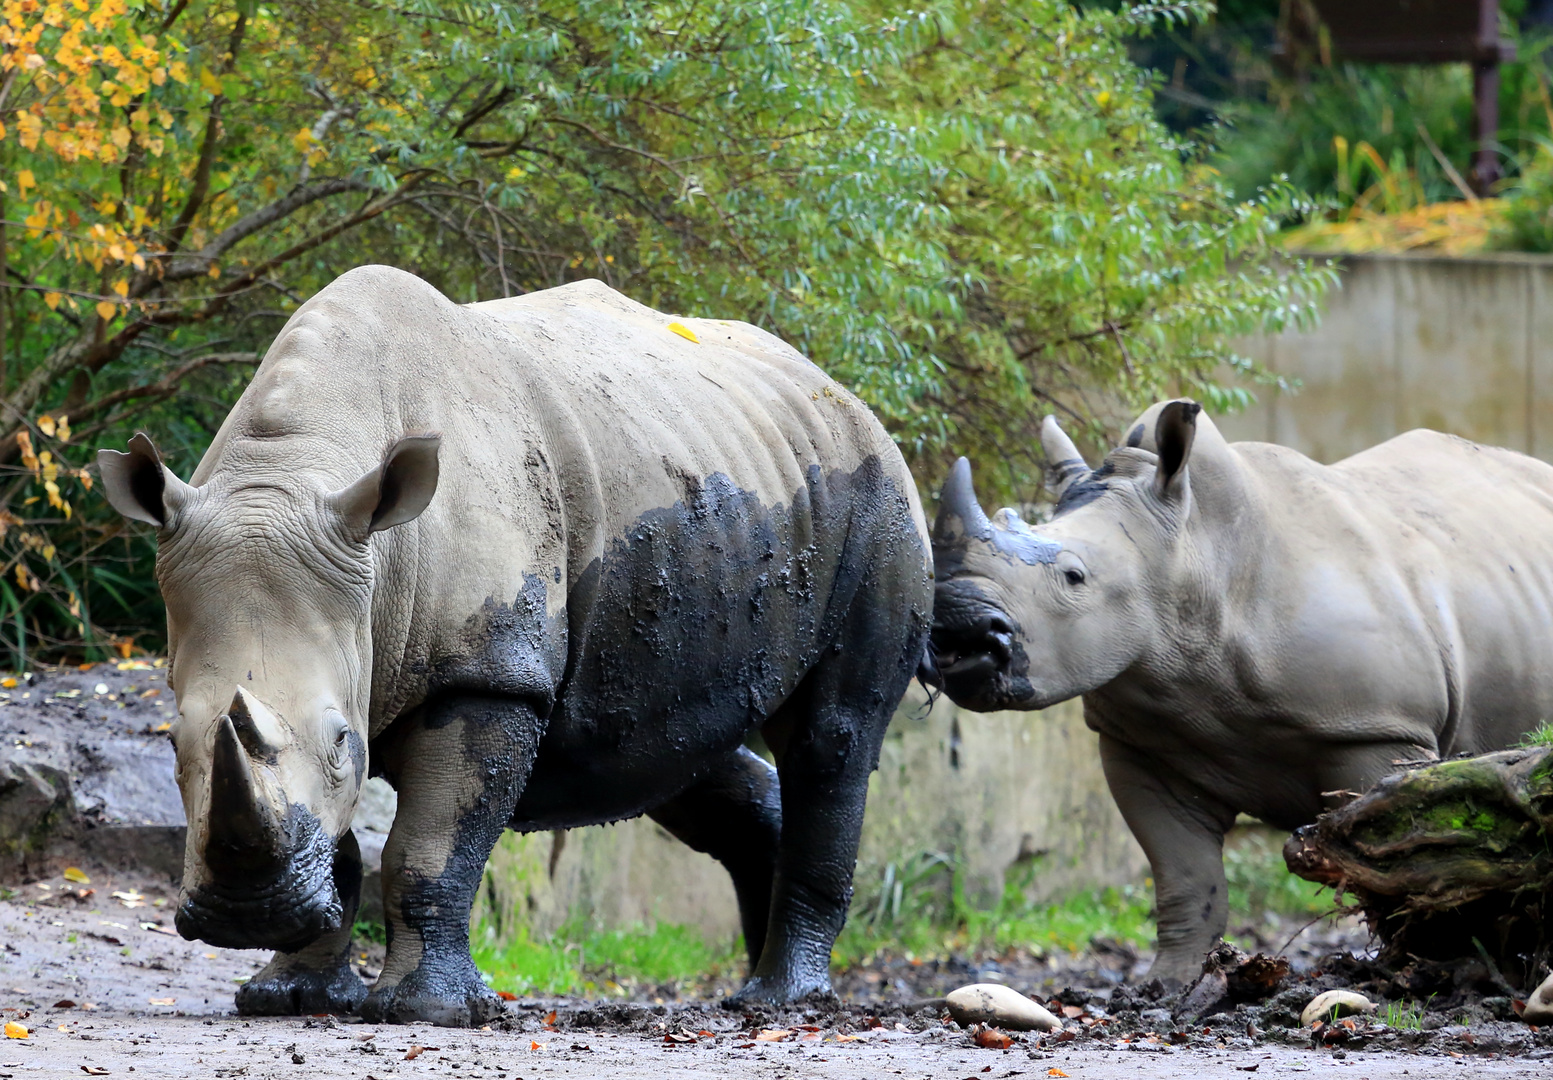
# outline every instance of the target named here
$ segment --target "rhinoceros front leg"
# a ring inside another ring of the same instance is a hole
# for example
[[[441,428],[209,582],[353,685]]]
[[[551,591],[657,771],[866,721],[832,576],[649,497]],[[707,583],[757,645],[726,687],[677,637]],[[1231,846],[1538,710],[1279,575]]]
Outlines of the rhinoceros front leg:
[[[1101,758],[1108,786],[1125,820],[1149,860],[1155,883],[1158,951],[1149,975],[1168,981],[1188,982],[1200,973],[1205,954],[1219,941],[1228,923],[1227,885],[1223,864],[1223,838],[1235,820],[1235,811],[1197,786],[1165,769],[1155,760],[1103,734],[1100,738]]]
[[[268,965],[236,991],[235,1003],[240,1015],[300,1015],[355,1012],[367,995],[367,989],[350,965],[349,956],[355,914],[359,905],[362,870],[359,849],[354,834],[348,831],[339,840],[334,863],[334,878],[342,909],[341,929],[323,936],[296,952],[276,952]]]
[[[369,1022],[429,1022],[447,1027],[484,1024],[501,1010],[500,998],[483,983],[469,953],[469,914],[488,856],[509,820],[531,769],[541,724],[531,708],[513,699],[459,696],[440,699],[405,719],[387,737],[381,754],[385,773],[398,792],[398,810],[383,853],[384,908],[389,940],[387,956],[378,982],[360,1009]]]
[[[765,943],[782,821],[778,774],[763,758],[741,747],[686,791],[651,811],[648,816],[685,844],[718,860],[730,874],[736,893],[747,950],[752,967],[758,962]]]

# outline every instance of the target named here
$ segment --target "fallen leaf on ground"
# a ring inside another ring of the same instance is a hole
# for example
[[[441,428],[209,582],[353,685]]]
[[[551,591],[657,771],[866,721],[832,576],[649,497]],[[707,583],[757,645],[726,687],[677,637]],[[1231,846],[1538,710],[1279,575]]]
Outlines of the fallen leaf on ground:
[[[150,1004],[167,1006],[175,1004],[177,1000],[176,997],[167,997],[163,998],[152,998],[148,999]]]
[[[414,1060],[424,1052],[425,1048],[419,1045],[412,1045],[405,1054],[404,1060]]]
[[[1068,1005],[1063,1005],[1060,1011],[1066,1017],[1072,1019],[1076,1019],[1084,1015],[1085,1010],[1082,1006]]]
[[[737,1044],[736,1048],[742,1050],[753,1049],[757,1045],[754,1041],[741,1044]]]
[[[978,1047],[994,1049],[1007,1049],[1012,1045],[1013,1041],[1009,1035],[995,1028],[985,1027],[975,1031],[972,1036],[974,1042]]]
[[[557,1010],[552,1010],[543,1018],[543,1024],[548,1027],[552,1026],[556,1023],[557,1017]]]
[[[838,1034],[833,1041],[842,1042],[867,1041],[866,1036],[862,1035],[858,1035]]]
[[[77,867],[72,866],[66,868],[63,873],[63,877],[67,880],[81,885],[90,884],[91,880],[89,876],[83,871]]]
[[[82,1065],[81,1070],[88,1075],[97,1076],[104,1076],[110,1074],[108,1068],[94,1066]]]
[[[717,1033],[703,1029],[697,1032],[698,1036],[706,1038],[715,1038]]]
[[[1057,1068],[1049,1068],[1047,1075],[1051,1077],[1066,1077],[1069,1075]]]
[[[757,1033],[754,1037],[756,1041],[775,1042],[782,1041],[792,1034],[791,1029],[763,1029]]]
[[[74,1008],[76,1007],[76,1002],[70,999],[62,999],[62,1000],[55,1002],[52,1007],[57,1009]]]
[[[140,925],[142,929],[170,936],[179,936],[175,930],[149,922],[142,922]]]
[[[4,1033],[7,1038],[20,1039],[24,1039],[28,1037],[29,1031],[26,1026],[14,1021],[7,1021],[4,1026]]]
[[[670,1032],[664,1036],[664,1043],[677,1044],[691,1043],[696,1040],[696,1036],[690,1034]]]
[[[514,993],[506,991],[497,991],[497,996],[504,1001],[514,1001],[518,999],[518,995]]]
[[[531,1040],[530,1050],[533,1051],[545,1049],[547,1044]]]
[[[1255,1072],[1259,1067],[1259,1063],[1255,1063],[1248,1066],[1234,1066],[1238,1071]]]
[[[698,343],[699,340],[695,333],[682,323],[676,321],[668,324],[666,329],[694,343]]]

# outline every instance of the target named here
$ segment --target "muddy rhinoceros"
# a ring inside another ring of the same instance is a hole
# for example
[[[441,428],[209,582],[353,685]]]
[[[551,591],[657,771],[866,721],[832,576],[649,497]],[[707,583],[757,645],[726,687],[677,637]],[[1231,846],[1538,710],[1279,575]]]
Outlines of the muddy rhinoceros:
[[[1523,455],[1428,431],[1412,431],[1329,467],[1275,444],[1228,443],[1193,401],[1179,400],[1152,406],[1093,471],[1051,418],[1042,430],[1059,497],[1051,521],[1034,529],[1006,509],[989,520],[977,503],[963,458],[944,487],[933,538],[937,578],[931,652],[947,695],[972,709],[1040,709],[1081,694],[1112,794],[1150,862],[1156,884],[1159,949],[1152,972],[1169,980],[1193,976],[1227,923],[1222,838],[1240,812],[1289,830],[1310,822],[1344,792],[1363,789],[1405,761],[1504,747],[1553,711],[1553,467]]]
[[[924,650],[933,597],[927,531],[912,481],[892,441],[867,408],[781,340],[748,324],[663,316],[594,281],[461,307],[407,272],[366,266],[338,278],[290,318],[187,485],[166,468],[145,435],[99,457],[107,497],[123,514],[158,527],[157,576],[167,607],[177,773],[190,825],[177,929],[216,945],[280,950],[237,995],[240,1012],[307,1013],[357,1008],[371,1020],[477,1024],[500,1006],[469,958],[468,917],[487,857],[503,829],[559,829],[648,815],[687,844],[720,860],[733,878],[753,969],[737,1001],[788,1001],[828,987],[828,956],[847,909],[867,784],[886,726]],[[346,963],[360,868],[349,824],[363,779],[381,773],[399,792],[398,812],[382,857],[389,954],[369,996]],[[743,746],[757,729],[773,752],[775,768]]]

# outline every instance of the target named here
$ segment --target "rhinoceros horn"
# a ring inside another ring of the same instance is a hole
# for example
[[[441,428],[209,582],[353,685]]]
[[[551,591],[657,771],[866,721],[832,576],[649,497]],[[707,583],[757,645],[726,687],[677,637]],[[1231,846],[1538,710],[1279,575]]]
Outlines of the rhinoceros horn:
[[[286,858],[284,824],[270,806],[230,714],[218,717],[211,776],[211,793],[205,855],[208,865],[222,872],[253,875],[268,873]]]
[[[1090,469],[1075,445],[1062,429],[1054,415],[1048,415],[1043,421],[1041,429],[1041,441],[1051,472],[1049,482],[1054,492],[1059,498],[1072,483],[1090,473]]]
[[[982,540],[990,540],[993,533],[991,522],[977,501],[972,482],[971,466],[967,458],[961,456],[954,465],[941,493],[939,511],[935,520],[933,540],[937,543],[953,543],[970,536]]]

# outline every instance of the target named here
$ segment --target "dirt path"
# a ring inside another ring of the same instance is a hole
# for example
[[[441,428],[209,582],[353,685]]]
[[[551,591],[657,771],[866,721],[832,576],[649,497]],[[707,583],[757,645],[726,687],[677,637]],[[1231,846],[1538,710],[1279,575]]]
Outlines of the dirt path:
[[[910,1013],[875,999],[751,1018],[702,1003],[660,1006],[582,1001],[516,1002],[493,1030],[457,1031],[421,1026],[376,1026],[325,1017],[243,1021],[232,1014],[232,990],[265,960],[264,954],[218,950],[170,934],[172,893],[95,875],[88,886],[58,878],[28,886],[0,905],[0,1005],[5,1019],[28,1027],[28,1038],[0,1041],[0,1079],[100,1075],[162,1078],[368,1078],[432,1076],[510,1080],[740,1076],[774,1080],[806,1077],[931,1080],[1061,1076],[1080,1078],[1244,1077],[1306,1073],[1369,1080],[1447,1076],[1539,1078],[1553,1074],[1553,1033],[1531,1033],[1523,1024],[1493,1023],[1416,1034],[1417,1050],[1378,1049],[1388,1034],[1373,1039],[1367,1048],[1310,1049],[1302,1032],[1248,1038],[1243,1020],[1224,1016],[1175,1035],[1155,1017],[1156,1034],[1109,1025],[1098,1006],[1068,1024],[1070,1032],[1036,1041],[1022,1036],[1009,1050],[983,1049],[931,1009]]]

